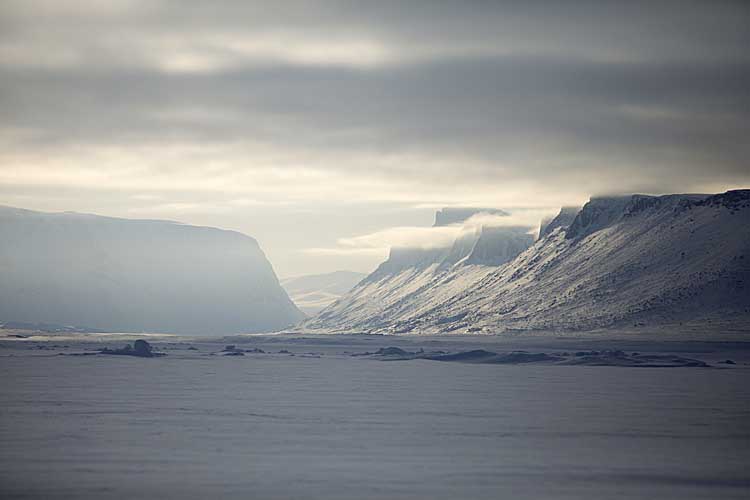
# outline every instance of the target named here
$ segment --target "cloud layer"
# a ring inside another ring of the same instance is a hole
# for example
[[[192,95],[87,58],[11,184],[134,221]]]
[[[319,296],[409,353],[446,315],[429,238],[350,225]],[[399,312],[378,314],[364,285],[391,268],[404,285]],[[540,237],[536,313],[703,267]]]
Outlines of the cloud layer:
[[[750,7],[744,2],[480,2],[251,2],[143,1],[71,2],[7,0],[0,7],[0,193],[6,203],[43,208],[77,209],[80,198],[111,200],[90,208],[104,213],[194,217],[231,213],[252,215],[258,206],[276,206],[280,218],[323,207],[359,204],[464,205],[537,208],[583,203],[589,195],[607,192],[715,191],[749,183],[750,75]],[[269,232],[272,261],[276,238]],[[238,199],[254,200],[246,205],[229,203]],[[253,233],[252,223],[240,228]]]
[[[552,209],[522,209],[506,215],[497,215],[484,212],[477,213],[461,223],[433,227],[405,226],[392,227],[361,235],[339,238],[336,246],[325,248],[309,248],[304,250],[307,254],[336,256],[359,255],[370,255],[384,258],[392,248],[414,248],[425,249],[446,248],[452,246],[455,241],[463,235],[475,232],[483,228],[502,227],[514,227],[525,228],[531,233],[537,234],[541,220],[555,215],[557,211]]]

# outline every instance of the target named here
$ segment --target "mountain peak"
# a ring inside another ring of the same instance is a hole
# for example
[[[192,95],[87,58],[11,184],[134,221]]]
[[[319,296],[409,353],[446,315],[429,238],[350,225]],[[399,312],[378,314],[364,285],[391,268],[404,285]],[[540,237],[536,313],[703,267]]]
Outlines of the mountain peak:
[[[506,216],[510,214],[502,209],[470,207],[445,207],[435,213],[435,221],[433,227],[447,226],[452,224],[456,224],[464,222],[473,216],[482,213],[501,216]]]

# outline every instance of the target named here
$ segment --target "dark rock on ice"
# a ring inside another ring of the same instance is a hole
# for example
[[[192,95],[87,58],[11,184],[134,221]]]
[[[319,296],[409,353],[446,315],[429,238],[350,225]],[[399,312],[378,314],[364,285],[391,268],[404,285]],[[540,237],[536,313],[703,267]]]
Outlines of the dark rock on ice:
[[[600,366],[647,367],[708,367],[709,365],[702,361],[690,358],[685,358],[678,356],[669,354],[655,355],[645,355],[629,356],[621,351],[604,351],[599,354],[591,354],[577,357],[560,364],[569,365]]]
[[[575,355],[576,357],[587,356],[594,356],[599,355],[599,352],[597,351],[578,351],[580,352],[576,352]]]
[[[166,356],[166,354],[153,352],[152,347],[146,340],[139,339],[134,342],[133,346],[127,345],[120,349],[113,349],[105,348],[99,351],[100,354],[115,355],[125,355],[139,357],[157,357]]]
[[[441,361],[475,362],[492,358],[498,355],[496,353],[479,349],[481,350],[475,350],[450,354],[435,356],[431,356],[426,359]]]
[[[133,349],[137,356],[141,356],[148,357],[152,355],[152,348],[150,344],[144,340],[139,339],[134,342]]]
[[[222,352],[231,354],[232,353],[240,353],[238,354],[247,353],[265,353],[265,351],[259,348],[248,349],[244,349],[238,348],[234,345],[226,345]]]
[[[547,362],[554,361],[561,361],[563,358],[556,356],[543,353],[512,352],[512,353],[498,355],[495,359],[490,362],[495,363],[506,363],[510,364],[517,363]]]
[[[471,351],[463,352],[452,354],[426,357],[426,359],[441,361],[487,364],[513,364],[522,363],[545,362],[560,361],[564,358],[543,353],[531,353],[520,351],[499,354],[494,352],[483,350],[475,350]]]
[[[382,348],[375,352],[376,355],[387,356],[403,356],[412,355],[416,353],[409,352],[397,347],[386,347]]]

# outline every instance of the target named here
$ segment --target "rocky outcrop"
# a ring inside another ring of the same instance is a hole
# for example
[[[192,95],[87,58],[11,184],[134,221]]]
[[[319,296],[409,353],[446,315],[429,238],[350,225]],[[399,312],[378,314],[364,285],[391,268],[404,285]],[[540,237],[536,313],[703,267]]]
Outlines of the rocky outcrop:
[[[146,340],[139,339],[134,342],[133,346],[127,345],[119,349],[113,349],[105,348],[99,351],[100,354],[111,355],[122,355],[148,358],[166,356],[166,354],[154,352],[152,347]]]
[[[580,211],[582,207],[562,207],[559,213],[553,218],[543,220],[540,226],[539,235],[539,239],[542,239],[552,233],[555,229],[560,228],[567,229],[574,220]]]
[[[499,266],[510,261],[533,244],[534,238],[527,228],[521,227],[482,227],[478,236],[465,260],[466,264],[473,265]]]

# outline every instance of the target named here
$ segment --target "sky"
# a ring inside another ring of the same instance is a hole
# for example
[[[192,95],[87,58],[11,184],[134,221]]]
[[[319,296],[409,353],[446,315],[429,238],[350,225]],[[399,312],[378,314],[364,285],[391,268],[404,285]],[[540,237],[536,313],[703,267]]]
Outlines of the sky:
[[[423,241],[437,209],[444,206],[500,207],[525,217],[583,203],[592,195],[629,193],[716,192],[750,185],[750,2],[637,2],[345,1],[255,2],[151,0],[4,0],[0,5],[0,204],[49,211],[75,211],[133,218],[159,218],[238,230],[257,238],[280,277],[347,269],[368,272],[387,256],[388,246]]]

